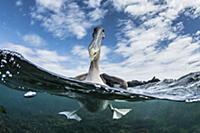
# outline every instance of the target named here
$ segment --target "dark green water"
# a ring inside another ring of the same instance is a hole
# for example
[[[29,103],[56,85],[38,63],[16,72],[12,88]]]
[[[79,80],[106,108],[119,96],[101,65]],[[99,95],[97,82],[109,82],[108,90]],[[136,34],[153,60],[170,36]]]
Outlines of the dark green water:
[[[80,106],[77,101],[64,97],[55,96],[44,93],[38,93],[37,96],[29,99],[23,97],[24,92],[11,89],[7,87],[0,85],[0,106],[4,106],[6,113],[0,113],[0,133],[68,133],[200,133],[200,103],[194,103],[174,102],[158,100],[151,100],[143,102],[114,102],[113,105],[120,108],[132,108],[133,110],[123,118],[119,120],[112,120],[112,112],[108,109],[104,111],[96,113],[89,113],[86,109],[82,109],[77,113],[83,120],[79,122],[73,120],[69,120],[64,117],[57,114],[58,112],[63,111],[68,111],[76,109]]]

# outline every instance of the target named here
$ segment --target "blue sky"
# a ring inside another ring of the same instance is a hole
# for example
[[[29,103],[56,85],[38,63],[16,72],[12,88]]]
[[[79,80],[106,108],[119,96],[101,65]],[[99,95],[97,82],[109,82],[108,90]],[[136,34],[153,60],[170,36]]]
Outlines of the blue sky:
[[[36,64],[50,71],[66,76],[74,76],[88,71],[89,61],[87,47],[93,37],[91,35],[94,27],[100,25],[105,28],[106,36],[103,42],[101,64],[101,71],[112,75],[119,76],[127,80],[135,79],[144,80],[149,79],[156,76],[162,79],[167,78],[177,78],[190,72],[199,71],[200,67],[200,1],[196,0],[131,0],[42,0],[0,0],[0,49],[7,49],[19,52],[26,58]]]

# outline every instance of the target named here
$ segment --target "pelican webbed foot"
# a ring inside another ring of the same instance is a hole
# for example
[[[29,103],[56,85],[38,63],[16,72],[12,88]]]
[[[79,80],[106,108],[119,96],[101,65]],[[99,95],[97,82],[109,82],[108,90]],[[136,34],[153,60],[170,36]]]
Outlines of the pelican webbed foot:
[[[121,109],[115,108],[110,104],[109,106],[111,110],[113,113],[113,119],[120,119],[121,118],[131,111],[133,109]]]

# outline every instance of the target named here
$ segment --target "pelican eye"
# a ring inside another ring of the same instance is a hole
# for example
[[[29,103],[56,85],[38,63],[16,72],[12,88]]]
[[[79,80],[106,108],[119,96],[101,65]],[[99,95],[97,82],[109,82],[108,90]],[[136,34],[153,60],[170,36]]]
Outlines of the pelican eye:
[[[98,30],[97,26],[95,29],[94,27],[94,32],[95,34]]]

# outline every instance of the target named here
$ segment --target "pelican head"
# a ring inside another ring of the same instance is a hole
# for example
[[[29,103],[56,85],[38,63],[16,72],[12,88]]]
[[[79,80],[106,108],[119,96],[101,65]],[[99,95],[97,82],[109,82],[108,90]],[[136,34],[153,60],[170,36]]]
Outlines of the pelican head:
[[[91,61],[94,61],[99,59],[101,46],[102,40],[105,36],[104,29],[101,27],[96,27],[95,29],[94,27],[93,35],[93,39],[88,48],[89,54]]]

